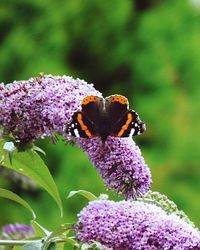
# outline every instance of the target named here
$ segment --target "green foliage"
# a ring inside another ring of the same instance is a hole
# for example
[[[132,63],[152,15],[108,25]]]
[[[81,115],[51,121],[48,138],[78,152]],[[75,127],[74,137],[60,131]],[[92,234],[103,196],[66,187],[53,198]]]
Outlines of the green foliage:
[[[70,198],[77,194],[81,195],[91,201],[97,200],[97,197],[90,192],[83,190],[80,190],[76,191],[71,191],[67,197],[68,198]]]
[[[20,248],[22,249],[20,250],[42,250],[42,244],[39,240],[39,242],[30,243],[26,244]]]
[[[136,101],[142,116],[146,120],[148,132],[144,138],[145,153],[152,166],[152,175],[154,181],[153,188],[165,193],[193,218],[198,221],[198,215],[196,210],[200,209],[197,200],[200,190],[199,179],[200,174],[199,163],[200,159],[198,151],[200,145],[198,135],[200,119],[198,115],[200,88],[198,87],[200,78],[199,68],[200,64],[199,36],[200,12],[192,7],[188,1],[171,1],[162,4],[152,9],[140,17],[137,28],[136,49],[137,54],[132,65],[134,65],[134,80],[132,85],[137,92]]]
[[[8,190],[0,188],[0,197],[2,198],[6,198],[16,202],[23,206],[31,212],[33,219],[36,219],[36,216],[34,212],[28,203],[19,196],[16,194]]]
[[[49,193],[54,199],[58,205],[60,209],[62,216],[62,203],[58,192],[57,187],[47,167],[42,160],[38,154],[32,149],[28,149],[25,151],[20,151],[12,146],[8,146],[14,144],[11,142],[5,142],[2,138],[0,141],[0,156],[2,157],[1,164],[2,166],[13,170],[29,177],[35,181]],[[12,152],[12,156],[11,157],[10,152]]]
[[[147,203],[151,203],[157,205],[157,206],[162,208],[167,214],[173,214],[177,215],[180,219],[184,220],[186,223],[190,224],[194,227],[195,227],[194,224],[182,210],[178,210],[177,206],[173,201],[169,200],[167,196],[164,195],[159,193],[160,192],[155,192],[149,191],[144,197],[137,199]]]
[[[131,107],[135,109],[147,126],[147,132],[136,139],[141,148],[146,161],[151,168],[153,179],[153,189],[166,194],[199,225],[199,216],[200,204],[198,199],[200,191],[200,180],[199,155],[200,141],[198,136],[200,120],[199,114],[200,104],[199,98],[200,92],[199,84],[200,78],[200,38],[199,34],[200,20],[200,10],[193,7],[189,0],[160,1],[126,0],[95,1],[67,0],[42,0],[0,0],[0,70],[1,80],[6,82],[23,79],[36,75],[40,72],[72,75],[94,83],[97,88],[106,94],[120,93],[129,97]],[[98,194],[106,191],[98,175],[85,155],[78,149],[60,142],[55,146],[42,141],[40,145],[47,152],[47,163],[54,177],[63,198],[68,191],[82,188]],[[34,210],[38,212],[40,220],[49,225],[58,223],[54,205],[49,206],[51,200],[45,193],[39,193],[36,198],[26,193],[26,198],[33,203]],[[6,207],[1,206],[0,212],[5,215],[1,220],[2,224],[19,219],[23,221],[27,218],[16,208],[16,216],[12,212],[12,206],[8,203]],[[74,214],[80,210],[84,201],[71,199],[64,204],[64,208],[70,220],[75,220]],[[10,184],[1,178],[2,185],[9,188]],[[51,220],[44,219],[47,212]]]

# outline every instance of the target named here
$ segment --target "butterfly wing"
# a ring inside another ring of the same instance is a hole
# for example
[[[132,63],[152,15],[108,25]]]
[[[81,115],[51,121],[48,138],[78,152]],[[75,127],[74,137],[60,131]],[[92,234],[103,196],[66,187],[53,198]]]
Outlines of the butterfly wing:
[[[95,129],[93,128],[93,124],[86,118],[82,112],[77,112],[73,114],[71,123],[67,125],[66,133],[71,136],[73,136],[79,138],[79,137],[84,138],[92,138],[95,132]]]
[[[103,99],[97,96],[88,96],[83,99],[83,100],[81,104],[82,110],[73,114],[72,119],[69,125],[67,126],[66,133],[72,136],[76,137],[87,138],[91,138],[99,135],[99,111],[101,103]]]
[[[114,136],[121,137],[125,137],[134,136],[140,134],[145,131],[145,125],[140,119],[138,115],[135,111],[129,110],[124,114],[120,120],[111,127],[111,134]]]
[[[103,98],[101,98],[97,96],[88,96],[83,99],[81,104],[82,110],[82,112],[87,119],[98,129],[99,128],[100,120],[100,111],[102,110],[103,102]]]
[[[122,117],[123,116],[127,113],[129,106],[128,100],[126,97],[119,95],[112,95],[106,98],[105,99],[105,108],[109,118],[111,126],[119,121]]]
[[[141,133],[145,130],[145,126],[143,122],[140,119],[138,115],[135,111],[129,110],[129,104],[127,98],[123,96],[119,95],[114,95],[107,98],[106,99],[105,104],[109,119],[110,125],[110,134],[117,137],[127,137],[136,135]]]

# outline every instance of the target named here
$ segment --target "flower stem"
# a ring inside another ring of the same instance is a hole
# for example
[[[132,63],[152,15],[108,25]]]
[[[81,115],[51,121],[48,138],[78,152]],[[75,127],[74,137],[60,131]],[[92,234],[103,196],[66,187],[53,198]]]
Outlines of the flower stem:
[[[21,245],[27,244],[29,243],[33,243],[41,240],[0,240],[0,245],[8,246]]]
[[[0,240],[0,245],[7,246],[15,246],[19,245],[17,246],[24,245],[30,243],[34,243],[41,242],[42,239],[38,240],[38,239],[36,240]],[[53,241],[56,243],[61,243],[66,242],[66,239],[64,239],[58,238]]]

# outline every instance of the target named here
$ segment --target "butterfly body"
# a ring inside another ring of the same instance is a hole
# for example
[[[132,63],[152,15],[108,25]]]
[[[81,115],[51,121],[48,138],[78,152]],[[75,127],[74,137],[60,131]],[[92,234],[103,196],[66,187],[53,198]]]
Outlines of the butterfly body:
[[[134,110],[129,110],[129,106],[127,98],[123,96],[119,95],[113,95],[106,98],[105,99],[97,96],[88,96],[84,98],[81,104],[81,110],[73,114],[71,122],[68,125],[66,131],[69,135],[76,137],[86,138],[90,138],[98,136],[101,137],[102,141],[105,141],[109,135],[117,137],[127,137],[135,135],[142,133],[145,129],[145,125],[139,118],[138,114]]]

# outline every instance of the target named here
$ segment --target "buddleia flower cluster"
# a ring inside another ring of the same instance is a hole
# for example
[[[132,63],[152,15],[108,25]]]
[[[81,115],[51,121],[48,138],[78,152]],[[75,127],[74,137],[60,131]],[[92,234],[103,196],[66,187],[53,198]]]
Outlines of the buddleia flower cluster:
[[[82,210],[78,216],[78,221],[74,227],[75,235],[80,242],[89,246],[99,245],[100,249],[127,250],[196,250],[200,249],[200,233],[183,213],[177,212],[176,206],[164,198],[159,196],[159,200],[162,206],[152,203],[148,203],[148,195],[145,196],[150,189],[151,183],[151,173],[142,156],[139,148],[131,138],[120,138],[109,136],[104,143],[99,137],[89,138],[74,138],[66,134],[66,126],[71,120],[74,113],[81,109],[81,103],[84,97],[91,95],[102,97],[101,93],[95,89],[93,85],[79,79],[74,79],[67,76],[42,75],[25,81],[17,81],[9,85],[0,84],[0,136],[3,137],[10,135],[18,142],[23,145],[32,144],[35,140],[58,133],[64,136],[68,142],[73,140],[86,154],[96,168],[103,179],[107,187],[119,194],[124,196],[125,201],[116,202],[107,200],[100,200],[91,202]],[[17,224],[10,225],[2,229],[2,237],[14,238],[21,237],[25,238],[28,231],[32,234],[32,229],[24,225]]]
[[[106,200],[99,200],[88,203],[90,204],[82,210],[78,216],[79,218],[75,228],[76,237],[83,243],[91,243],[94,241],[100,242],[103,246],[116,250],[164,250],[162,249],[168,250],[172,249],[179,250],[196,250],[200,249],[200,232],[190,224],[180,219],[180,217],[175,214],[168,214],[161,208],[153,204],[149,204],[142,201],[123,201],[117,202]]]
[[[34,142],[36,139],[56,133],[63,134],[68,141],[74,140],[65,134],[66,125],[69,123],[74,112],[80,110],[81,106],[81,102],[85,96],[91,95],[102,96],[102,94],[96,90],[92,84],[89,84],[82,80],[64,76],[41,75],[41,76],[24,81],[17,81],[11,84],[5,85],[0,85],[0,127],[7,133],[12,135],[23,144]],[[97,169],[104,180],[105,184],[112,190],[116,191],[117,194],[121,194],[127,199],[143,195],[150,190],[151,178],[149,169],[145,163],[140,151],[133,140],[129,138],[120,138],[109,137],[104,145],[99,138],[88,139],[82,138],[75,140],[77,144],[80,147],[86,152],[89,158]]]
[[[5,85],[3,84],[0,85],[0,128],[3,128],[8,134],[11,133],[17,139],[24,143],[30,143],[41,137],[49,136],[53,133],[64,133],[66,124],[70,121],[72,114],[80,108],[81,99],[88,95],[96,95],[101,96],[100,92],[95,90],[92,84],[87,84],[84,80],[76,79],[66,76],[61,76],[41,75],[41,76],[24,81],[16,81],[10,84]]]
[[[5,226],[2,227],[2,232],[0,236],[1,239],[14,240],[26,239],[34,237],[35,235],[33,227],[30,225],[17,223],[15,224],[9,224]]]
[[[123,194],[126,199],[136,198],[145,194],[149,191],[151,183],[151,176],[150,171],[141,155],[141,152],[139,148],[131,138],[116,138],[109,136],[105,142],[102,142],[100,138],[93,138],[89,140],[81,138],[77,141],[83,150],[87,153],[89,158],[97,168],[100,174],[109,188],[116,191],[119,194]]]

